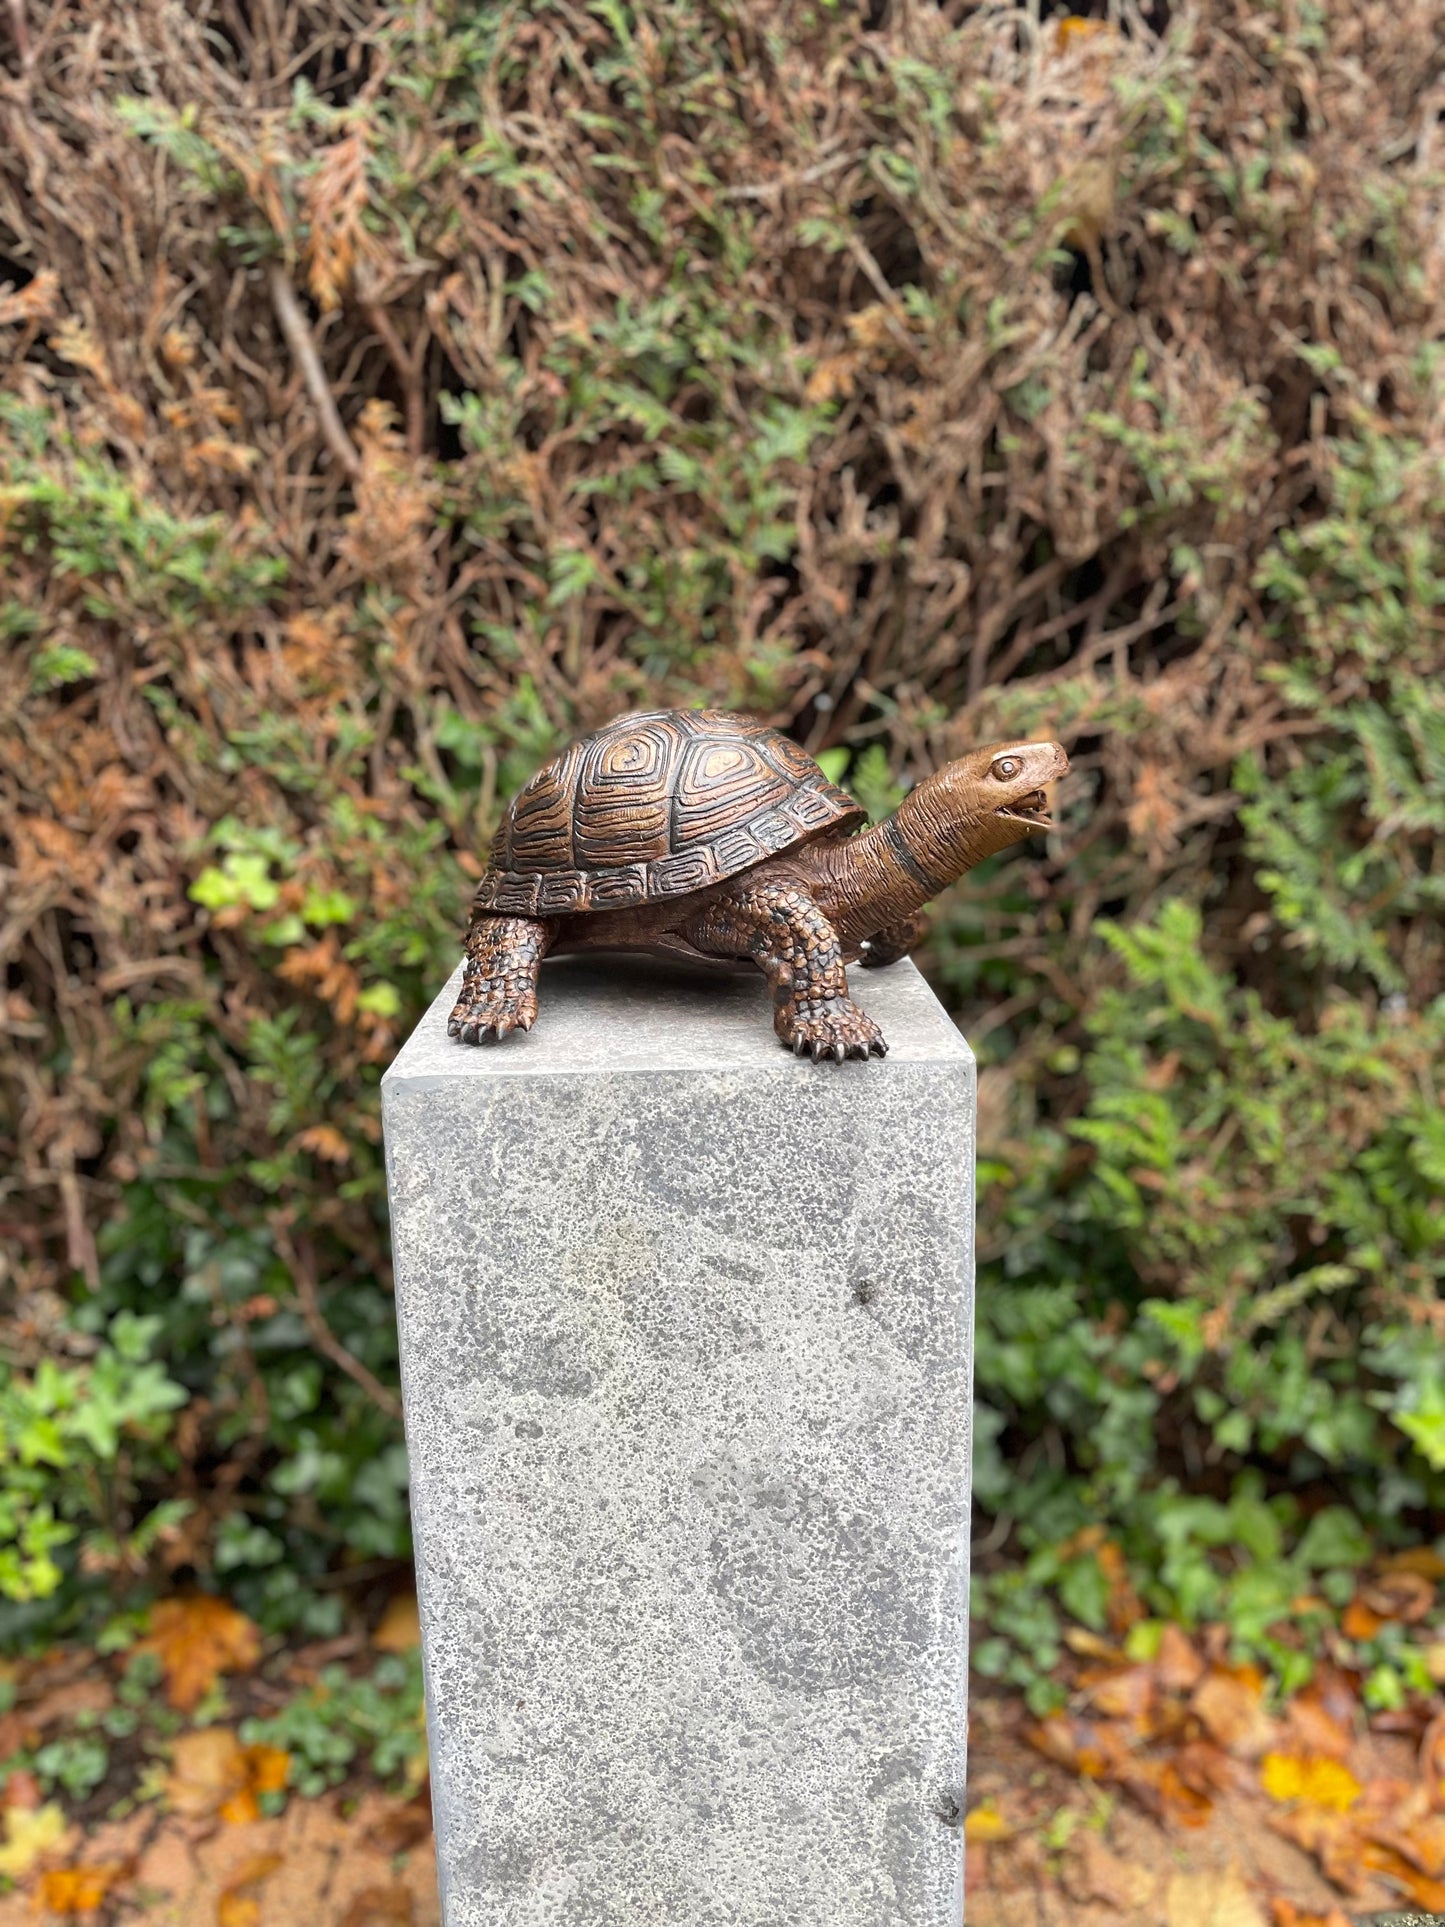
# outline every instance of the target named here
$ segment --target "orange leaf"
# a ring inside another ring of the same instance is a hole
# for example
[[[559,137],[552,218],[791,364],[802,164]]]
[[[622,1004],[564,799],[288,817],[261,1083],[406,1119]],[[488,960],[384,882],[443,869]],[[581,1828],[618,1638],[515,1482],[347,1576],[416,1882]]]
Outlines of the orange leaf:
[[[213,1727],[182,1734],[174,1742],[167,1794],[172,1810],[203,1818],[215,1814],[228,1823],[245,1824],[260,1817],[257,1795],[283,1790],[289,1775],[289,1755],[282,1750],[263,1745],[241,1746],[234,1732],[227,1728]]]
[[[134,1650],[155,1652],[166,1675],[168,1702],[178,1710],[192,1711],[223,1672],[249,1670],[258,1663],[262,1649],[259,1631],[249,1619],[224,1601],[205,1594],[163,1601],[151,1611],[149,1635],[138,1643]]]
[[[1261,1762],[1260,1779],[1264,1791],[1272,1799],[1281,1803],[1296,1802],[1345,1813],[1360,1797],[1362,1787],[1354,1775],[1338,1760],[1325,1757],[1304,1757],[1270,1751]]]
[[[1357,1596],[1345,1609],[1341,1622],[1342,1630],[1347,1638],[1354,1641],[1364,1641],[1373,1638],[1384,1623],[1383,1617]]]
[[[348,1162],[351,1156],[351,1147],[340,1131],[330,1124],[323,1123],[308,1128],[299,1133],[295,1141],[299,1147],[326,1161],[339,1165]]]
[[[1421,1909],[1434,1913],[1445,1909],[1445,1880],[1430,1878],[1413,1867],[1395,1850],[1367,1840],[1360,1850],[1361,1864],[1367,1869],[1383,1874],[1411,1898]]]
[[[252,1895],[224,1892],[218,1898],[216,1914],[217,1927],[260,1927],[261,1917],[260,1901]]]
[[[55,1915],[71,1916],[99,1911],[112,1888],[129,1875],[131,1868],[127,1863],[53,1870],[42,1875],[37,1892],[37,1904]]]
[[[245,1752],[233,1731],[226,1728],[212,1727],[180,1734],[173,1744],[171,1769],[166,1789],[169,1806],[176,1812],[204,1818],[223,1810],[233,1801],[249,1793],[249,1779]],[[243,1817],[255,1818],[254,1809]]]
[[[1114,35],[1116,30],[1110,21],[1070,15],[1062,18],[1058,21],[1055,32],[1056,51],[1065,54],[1073,45],[1085,43],[1097,37]]]
[[[289,1778],[290,1756],[286,1751],[263,1744],[254,1744],[246,1748],[246,1763],[250,1783],[256,1794],[266,1794],[283,1791]]]
[[[1292,1902],[1282,1897],[1277,1897],[1272,1901],[1273,1927],[1351,1927],[1351,1923],[1343,1911],[1337,1907],[1324,1914],[1303,1911]]]

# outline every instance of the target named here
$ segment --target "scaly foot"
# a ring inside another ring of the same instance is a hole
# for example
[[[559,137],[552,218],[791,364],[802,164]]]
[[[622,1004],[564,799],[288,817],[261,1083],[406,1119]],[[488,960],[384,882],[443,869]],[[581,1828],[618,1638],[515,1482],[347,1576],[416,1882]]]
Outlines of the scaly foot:
[[[888,1051],[879,1026],[847,997],[831,997],[813,1000],[803,997],[785,1004],[777,1013],[774,1026],[782,1043],[800,1056],[810,1053],[815,1062],[826,1056],[841,1062],[850,1057],[866,1058],[871,1054],[882,1058]]]
[[[520,992],[514,992],[505,985],[493,981],[481,984],[474,993],[464,985],[462,995],[448,1019],[448,1036],[473,1045],[499,1042],[514,1030],[529,1031],[537,1019],[538,1005],[535,990],[530,985]]]
[[[474,916],[467,938],[467,960],[460,997],[448,1020],[448,1035],[471,1045],[499,1042],[514,1030],[529,1031],[538,1015],[537,976],[550,937],[547,928],[534,920],[484,914]]]

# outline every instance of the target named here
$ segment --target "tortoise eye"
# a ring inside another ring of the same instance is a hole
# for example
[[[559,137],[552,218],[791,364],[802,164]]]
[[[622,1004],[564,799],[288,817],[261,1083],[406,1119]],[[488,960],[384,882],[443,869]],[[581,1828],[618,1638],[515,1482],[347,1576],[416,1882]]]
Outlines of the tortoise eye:
[[[1018,775],[1021,766],[1017,759],[1010,757],[1001,757],[993,764],[993,773],[998,779],[1008,781]]]

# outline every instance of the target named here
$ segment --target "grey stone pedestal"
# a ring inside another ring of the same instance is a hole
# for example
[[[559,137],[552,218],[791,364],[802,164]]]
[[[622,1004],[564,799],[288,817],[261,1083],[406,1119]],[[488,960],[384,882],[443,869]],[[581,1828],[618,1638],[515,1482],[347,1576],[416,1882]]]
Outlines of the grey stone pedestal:
[[[764,981],[611,958],[546,966],[539,1028],[493,1049],[470,1049],[445,1037],[456,981],[437,999],[385,1078],[384,1114],[439,1860],[446,1927],[950,1927],[961,1921],[973,1181],[973,1067],[970,1053],[911,964],[853,976],[853,990],[889,1038],[888,1059],[821,1065],[793,1060],[773,1040]]]

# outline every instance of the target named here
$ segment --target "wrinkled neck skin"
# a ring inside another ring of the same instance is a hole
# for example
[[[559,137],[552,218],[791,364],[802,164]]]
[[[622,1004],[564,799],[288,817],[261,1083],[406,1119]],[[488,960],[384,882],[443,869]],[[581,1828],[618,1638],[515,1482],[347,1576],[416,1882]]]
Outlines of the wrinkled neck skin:
[[[1029,833],[1029,826],[1002,817],[982,805],[976,778],[952,765],[917,784],[890,818],[846,841],[811,847],[799,853],[799,868],[805,869],[816,901],[838,931],[847,955],[882,929],[914,914],[954,881],[988,857]]]

